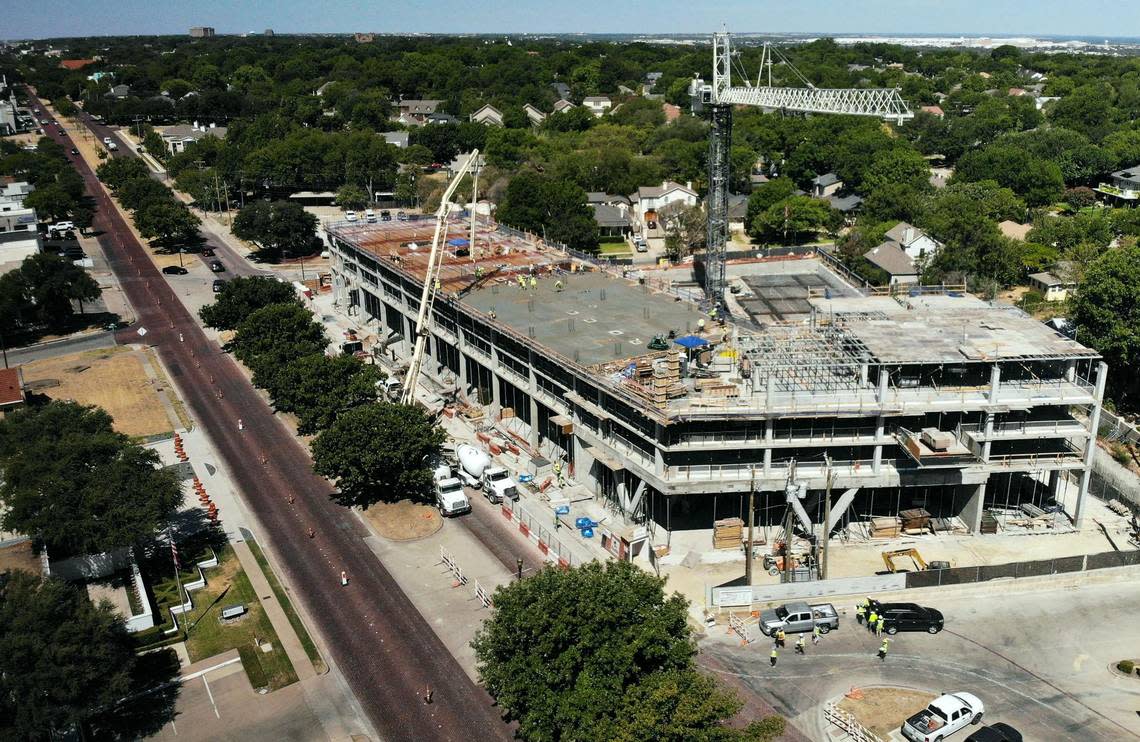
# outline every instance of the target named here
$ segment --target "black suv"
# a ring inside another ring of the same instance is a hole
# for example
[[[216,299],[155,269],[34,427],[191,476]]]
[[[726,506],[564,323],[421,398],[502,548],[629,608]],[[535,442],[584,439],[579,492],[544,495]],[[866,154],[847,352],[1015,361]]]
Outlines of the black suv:
[[[983,726],[966,738],[965,742],[1022,742],[1023,738],[1020,732],[1006,724],[1001,722],[988,726]]]
[[[940,611],[910,603],[878,603],[873,601],[870,608],[884,618],[883,629],[885,633],[893,635],[901,631],[925,631],[931,634],[938,634],[944,627],[944,617]]]

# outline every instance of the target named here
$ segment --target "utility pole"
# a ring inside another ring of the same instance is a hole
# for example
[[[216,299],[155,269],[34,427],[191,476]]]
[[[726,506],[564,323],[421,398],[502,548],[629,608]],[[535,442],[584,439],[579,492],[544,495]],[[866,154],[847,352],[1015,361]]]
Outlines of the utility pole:
[[[793,530],[793,507],[790,499],[798,495],[798,484],[796,480],[796,472],[795,459],[791,460],[788,481],[785,489],[786,503],[786,508],[784,522],[784,572],[782,582],[787,583],[792,582],[792,542],[794,537]]]
[[[748,525],[746,551],[746,572],[745,579],[748,586],[752,586],[753,550],[754,524],[755,475],[755,466],[751,466],[750,483],[748,506]]]
[[[831,511],[831,499],[833,480],[833,475],[831,467],[831,460],[829,455],[825,454],[826,479],[825,482],[825,495],[822,554],[822,559],[820,565],[820,579],[827,580],[828,572],[828,550],[829,538],[831,527],[830,519]]]

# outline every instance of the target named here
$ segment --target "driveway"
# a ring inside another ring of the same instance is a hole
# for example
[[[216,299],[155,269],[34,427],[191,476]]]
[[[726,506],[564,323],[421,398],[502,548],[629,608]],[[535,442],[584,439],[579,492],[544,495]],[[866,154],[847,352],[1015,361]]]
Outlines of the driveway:
[[[982,698],[987,722],[1006,721],[1021,731],[1027,740],[1140,740],[1140,680],[1117,676],[1109,667],[1119,659],[1140,657],[1140,592],[1124,582],[1064,590],[1011,594],[996,586],[992,596],[930,599],[922,603],[944,611],[947,629],[936,637],[924,633],[898,634],[884,663],[876,658],[879,641],[855,623],[850,605],[838,631],[825,636],[817,647],[809,646],[806,658],[794,656],[790,639],[775,669],[768,666],[769,641],[756,630],[757,641],[741,649],[738,638],[717,631],[701,642],[701,650],[724,664],[720,673],[734,676],[764,697],[813,739],[828,739],[821,706],[838,698],[853,686],[894,685],[934,692],[969,691]]]

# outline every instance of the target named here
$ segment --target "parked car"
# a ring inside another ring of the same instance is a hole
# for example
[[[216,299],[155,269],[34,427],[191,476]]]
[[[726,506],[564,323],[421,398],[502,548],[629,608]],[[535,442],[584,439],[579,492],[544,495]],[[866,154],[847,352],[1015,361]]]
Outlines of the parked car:
[[[959,692],[942,695],[935,699],[923,710],[907,719],[901,727],[902,736],[911,742],[938,742],[971,724],[979,724],[984,713],[984,707],[980,699],[970,693]]]
[[[169,275],[185,275],[189,272],[187,269],[181,266],[177,266],[171,265],[162,268],[162,273]]]
[[[648,252],[648,245],[647,240],[643,237],[639,236],[634,239],[634,245],[637,252]]]
[[[391,221],[392,217],[390,210],[382,210],[380,216],[381,216],[381,220],[386,222]]]
[[[204,247],[201,251],[201,255],[205,257],[214,257],[215,253],[213,249],[208,247]]]
[[[212,289],[214,293],[220,293],[227,282],[223,279],[215,279],[212,284]]]
[[[74,156],[78,156],[80,154],[78,149],[74,147],[70,149],[70,154]]]
[[[647,224],[647,228],[651,230],[656,229],[657,227],[657,222],[655,221],[649,221]]]
[[[209,265],[211,271],[216,273],[225,272],[226,270],[225,266],[221,262],[217,260],[212,260]]]
[[[358,219],[356,212],[352,210],[346,210],[345,213],[345,219],[350,222],[354,222]]]
[[[110,151],[117,151],[118,148],[116,143],[110,141],[107,145],[107,149]]]
[[[982,726],[967,737],[964,742],[1023,742],[1023,737],[1020,732],[1005,723],[1000,722],[992,725]]]
[[[112,141],[111,137],[107,136],[108,137],[104,137],[102,141],[105,145],[109,145],[113,142]]]
[[[761,632],[768,637],[781,628],[787,633],[800,633],[811,632],[817,625],[823,634],[833,629],[838,629],[839,623],[837,612],[832,604],[822,604],[810,605],[806,602],[799,601],[786,604],[761,612],[759,624]]]
[[[377,221],[375,211],[370,208],[365,210],[365,221],[369,223],[373,223]]]
[[[398,211],[395,218],[399,221],[407,221],[408,217],[407,213],[403,211]]]
[[[931,634],[938,634],[944,627],[944,617],[940,611],[910,603],[880,603],[872,600],[871,608],[880,616],[884,618],[883,632],[893,635],[901,631],[925,631]]]

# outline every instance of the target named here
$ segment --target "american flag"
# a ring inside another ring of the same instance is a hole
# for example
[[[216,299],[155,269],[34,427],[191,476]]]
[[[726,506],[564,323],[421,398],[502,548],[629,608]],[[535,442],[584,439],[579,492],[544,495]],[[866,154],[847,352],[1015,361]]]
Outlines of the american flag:
[[[180,570],[180,562],[179,557],[178,550],[173,537],[172,532],[169,537],[171,550],[173,561],[176,571]]]

